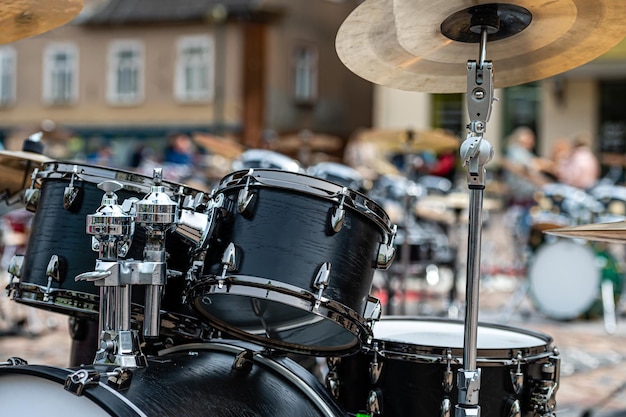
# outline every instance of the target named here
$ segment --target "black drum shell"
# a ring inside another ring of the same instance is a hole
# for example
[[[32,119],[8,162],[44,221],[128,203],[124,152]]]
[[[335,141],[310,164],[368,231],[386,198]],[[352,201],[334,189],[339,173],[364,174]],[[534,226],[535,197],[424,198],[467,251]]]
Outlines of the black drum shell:
[[[245,349],[225,342],[191,346],[162,356],[150,358],[147,367],[132,370],[132,378],[129,389],[120,391],[109,390],[101,385],[85,389],[84,395],[112,416],[120,417],[157,416],[163,417],[196,416],[235,417],[274,417],[298,415],[303,417],[334,416],[347,416],[345,412],[315,377],[293,361],[285,357],[269,358],[256,354],[250,359],[251,371],[235,371],[232,366],[236,355]],[[72,370],[36,365],[0,367],[0,388],[4,380],[10,382],[10,375],[23,374],[58,382],[58,397],[46,404],[51,416],[69,415],[74,394],[63,390],[63,383]],[[99,371],[113,371],[112,367],[96,366]],[[19,409],[27,409],[28,404],[12,404]]]
[[[234,181],[223,180],[215,198],[222,201],[220,214],[215,223],[205,252],[203,276],[210,277],[207,282],[194,283],[191,298],[193,308],[212,325],[228,333],[234,331],[237,337],[291,352],[321,355],[333,354],[338,350],[358,349],[358,337],[365,338],[368,331],[364,324],[364,317],[369,307],[370,291],[380,245],[391,240],[390,231],[382,225],[388,218],[381,218],[380,222],[370,214],[381,209],[362,195],[352,191],[345,193],[361,199],[360,206],[373,205],[370,213],[350,201],[344,201],[345,215],[341,229],[334,231],[331,225],[331,217],[342,203],[341,186],[302,174],[288,172],[265,170],[250,175],[258,175],[258,182]],[[320,293],[314,282],[324,264],[330,264],[330,281],[322,293],[323,298],[330,301],[336,309],[329,316],[315,316],[312,299]],[[251,278],[264,282],[262,289],[255,294],[238,295],[218,293],[211,287],[223,274],[230,280],[224,285],[250,285]],[[288,285],[291,299],[301,297],[301,304],[287,306],[264,290],[280,292]],[[223,254],[231,243],[235,245],[237,262],[233,270],[224,271]],[[247,191],[252,203],[241,212],[237,209],[240,193]],[[261,321],[251,305],[257,301],[263,312]],[[270,335],[266,337],[260,321],[268,324]],[[270,334],[274,329],[287,329],[279,335]],[[343,325],[350,331],[339,330]]]

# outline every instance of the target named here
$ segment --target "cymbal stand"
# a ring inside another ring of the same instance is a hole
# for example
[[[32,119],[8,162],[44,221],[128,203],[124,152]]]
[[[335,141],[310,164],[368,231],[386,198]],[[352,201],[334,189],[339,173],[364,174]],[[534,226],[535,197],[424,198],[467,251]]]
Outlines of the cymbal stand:
[[[467,179],[470,196],[469,213],[465,328],[464,329],[464,347],[463,368],[457,371],[458,401],[455,411],[455,417],[480,417],[479,395],[481,371],[476,367],[479,296],[479,286],[483,197],[486,173],[484,165],[492,159],[494,151],[492,145],[483,138],[490,115],[493,99],[493,71],[491,62],[485,60],[486,52],[487,35],[497,30],[497,21],[495,26],[488,25],[483,22],[472,26],[472,31],[481,31],[479,62],[468,60],[467,71],[467,94],[466,98],[470,122],[468,126],[469,132],[460,149],[463,165],[467,167]]]

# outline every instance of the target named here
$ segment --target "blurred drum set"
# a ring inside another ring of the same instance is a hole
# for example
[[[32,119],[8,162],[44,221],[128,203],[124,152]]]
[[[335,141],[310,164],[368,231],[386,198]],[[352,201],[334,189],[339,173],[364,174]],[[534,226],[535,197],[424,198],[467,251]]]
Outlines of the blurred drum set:
[[[533,0],[501,2],[450,0],[442,4],[419,0],[367,0],[361,3],[339,28],[336,45],[339,57],[350,70],[375,83],[406,90],[442,93],[466,92],[469,118],[467,139],[461,143],[440,132],[373,132],[362,139],[399,152],[406,160],[421,150],[459,150],[470,194],[455,192],[445,179],[426,176],[414,179],[399,171],[384,172],[370,188],[359,170],[339,163],[325,162],[308,166],[272,150],[249,150],[238,155],[232,169],[209,193],[164,179],[161,167],[149,175],[68,161],[50,160],[32,152],[37,136],[26,141],[24,151],[0,153],[4,202],[21,204],[35,214],[26,251],[10,260],[9,296],[18,303],[67,315],[76,323],[70,369],[31,364],[15,356],[0,364],[0,398],[9,415],[201,416],[402,416],[406,415],[471,416],[555,416],[560,367],[559,353],[548,335],[478,321],[482,212],[493,203],[484,197],[486,166],[494,150],[484,137],[491,110],[494,89],[550,77],[593,59],[623,39],[626,5],[617,0],[544,2]],[[377,273],[385,271],[387,283],[416,267],[456,265],[456,253],[445,229],[460,223],[461,212],[467,212],[468,242],[464,320],[385,315],[380,300],[372,295]],[[547,189],[537,205],[548,215],[546,199],[559,204],[557,232],[583,238],[599,236],[596,230],[570,224],[591,220],[576,210],[588,202],[567,190],[561,200]],[[595,197],[611,214],[620,200],[610,192]],[[327,367],[321,376],[298,362],[303,356]],[[571,311],[553,313],[560,318],[588,309],[590,300],[583,300]],[[329,146],[329,138],[307,138],[306,146]],[[537,216],[537,227],[553,221],[553,216]],[[495,58],[487,61],[487,45]],[[546,254],[550,261],[561,253]]]

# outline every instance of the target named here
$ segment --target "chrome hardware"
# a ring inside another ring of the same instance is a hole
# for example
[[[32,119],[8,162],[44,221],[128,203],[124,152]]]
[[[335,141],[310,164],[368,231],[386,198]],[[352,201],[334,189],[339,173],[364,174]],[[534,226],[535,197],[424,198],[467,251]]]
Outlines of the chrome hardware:
[[[374,346],[374,356],[373,361],[370,362],[368,367],[369,371],[370,380],[372,384],[376,384],[379,381],[383,366],[383,362],[378,362],[377,346]]]
[[[28,365],[27,361],[21,358],[17,357],[10,357],[4,362],[0,362],[0,366],[15,366]]]
[[[555,396],[559,386],[560,372],[560,359],[558,356],[558,351],[555,347],[555,355],[550,357],[550,361],[542,365],[541,374],[541,380],[530,380],[530,406],[536,416],[543,417],[553,417],[556,413],[556,400]]]
[[[341,358],[337,357],[328,357],[327,360],[328,372],[325,379],[326,386],[329,390],[331,394],[335,399],[339,399],[340,389],[341,384],[338,376],[337,367],[341,361]]]
[[[318,310],[321,304],[323,292],[328,286],[330,282],[330,276],[331,264],[328,262],[324,262],[320,267],[316,276],[314,280],[313,287],[319,290],[316,296],[316,300],[314,305],[313,310]]]
[[[49,301],[49,297],[51,290],[52,281],[54,280],[58,282],[62,281],[61,280],[60,265],[60,260],[58,255],[52,255],[46,269],[46,275],[48,278],[47,286],[43,297],[43,301]]]
[[[380,244],[379,247],[375,267],[379,269],[388,269],[392,262],[395,256],[396,251],[394,243],[395,238],[397,231],[397,225],[393,225],[390,237],[386,235],[385,241]]]
[[[253,169],[250,169],[246,176],[246,183],[243,189],[239,191],[238,195],[237,204],[237,211],[245,217],[249,215],[251,210],[253,201],[256,197],[256,194],[249,191],[250,182],[253,177]]]
[[[16,284],[15,285],[14,281],[17,277],[18,281],[21,278],[23,269],[24,255],[14,255],[11,259],[8,268],[8,272],[10,276],[6,291],[6,295],[9,296],[11,292],[14,288]]]
[[[511,370],[510,372],[513,389],[516,395],[518,395],[522,392],[524,384],[524,375],[521,370],[522,356],[521,352],[518,352],[516,357],[513,363],[516,363],[517,367],[515,371]]]
[[[74,209],[74,205],[76,201],[79,194],[80,190],[79,188],[74,187],[74,183],[75,179],[79,178],[78,173],[78,167],[75,165],[72,172],[69,186],[65,187],[64,191],[63,200],[63,205],[66,210]]]
[[[440,407],[440,417],[449,417],[451,416],[452,404],[449,398],[444,398]]]
[[[348,188],[344,187],[341,192],[341,199],[338,207],[331,209],[332,211],[330,218],[331,228],[336,234],[342,229],[345,219],[346,212],[344,206],[346,197],[348,193]]]
[[[378,390],[371,390],[368,395],[366,409],[369,414],[373,416],[378,416],[382,415],[382,393]]]
[[[458,402],[464,405],[477,405],[480,387],[481,372],[480,368],[474,371],[459,369],[457,375],[457,383],[459,391]]]
[[[23,200],[25,205],[26,210],[33,212],[37,210],[38,205],[40,196],[40,190],[35,186],[35,182],[38,175],[39,169],[35,167],[31,176],[31,183],[30,188],[26,189],[24,192]]]
[[[508,415],[507,417],[521,417],[521,406],[519,400],[515,399],[512,403],[509,410]]]
[[[243,350],[236,355],[231,368],[235,371],[243,373],[248,373],[251,371],[253,364],[253,357],[254,353],[249,350]]]
[[[94,369],[81,369],[74,372],[67,376],[64,385],[64,389],[78,396],[82,396],[85,390],[99,385],[101,379],[106,378],[108,385],[118,390],[128,389],[132,379],[132,374],[129,369],[117,368],[113,372],[108,372],[100,373]]]
[[[442,387],[446,393],[450,393],[454,387],[454,383],[453,372],[451,366],[452,360],[451,349],[448,348],[446,354],[445,360],[446,362],[446,369],[443,376]]]
[[[232,272],[238,270],[238,262],[237,249],[234,243],[230,242],[222,255],[221,262],[223,266],[222,273],[218,281],[218,286],[220,289],[222,288],[228,272]]]

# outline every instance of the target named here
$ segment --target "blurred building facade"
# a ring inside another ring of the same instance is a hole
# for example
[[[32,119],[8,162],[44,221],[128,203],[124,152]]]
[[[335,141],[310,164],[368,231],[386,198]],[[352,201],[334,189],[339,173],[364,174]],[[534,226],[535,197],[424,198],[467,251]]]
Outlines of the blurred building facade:
[[[87,0],[84,12],[69,24],[41,35],[0,46],[0,134],[8,148],[17,148],[11,139],[23,139],[25,134],[42,129],[51,141],[58,140],[69,153],[92,152],[105,145],[113,145],[115,155],[124,155],[139,142],[157,146],[172,131],[197,131],[233,136],[249,147],[261,147],[267,137],[307,129],[347,138],[357,128],[371,126],[373,86],[346,69],[336,56],[334,41],[338,27],[354,7],[355,3],[329,0],[227,0]]]

